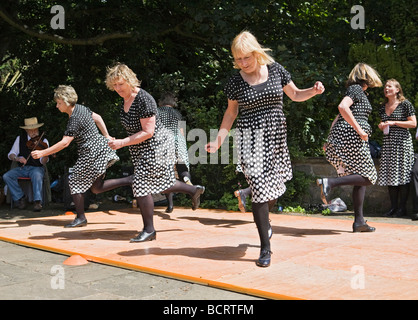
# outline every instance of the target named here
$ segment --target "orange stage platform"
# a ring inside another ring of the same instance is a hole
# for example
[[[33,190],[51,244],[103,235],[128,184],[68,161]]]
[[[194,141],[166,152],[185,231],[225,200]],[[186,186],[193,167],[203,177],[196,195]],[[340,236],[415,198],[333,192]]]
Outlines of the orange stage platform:
[[[155,224],[157,231],[157,240],[143,243],[129,243],[129,239],[135,236],[142,227],[142,220],[137,209],[87,213],[88,226],[75,229],[62,228],[75,217],[68,215],[12,221],[0,221],[0,240],[68,255],[80,255],[90,261],[117,266],[272,299],[418,299],[418,225],[398,225],[383,223],[369,223],[378,229],[375,233],[352,233],[352,221],[348,220],[270,214],[274,234],[272,240],[272,265],[267,268],[256,267],[255,262],[260,252],[258,235],[251,213],[244,214],[214,210],[176,208],[172,214],[166,214],[163,208],[155,208]]]

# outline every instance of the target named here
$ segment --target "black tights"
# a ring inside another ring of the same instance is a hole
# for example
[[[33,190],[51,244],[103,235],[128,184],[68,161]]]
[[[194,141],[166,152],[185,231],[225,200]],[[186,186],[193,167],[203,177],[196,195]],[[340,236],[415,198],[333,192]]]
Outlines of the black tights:
[[[153,199],[151,195],[145,195],[147,196],[136,197],[137,202],[140,209],[143,221],[144,229],[148,234],[155,231],[153,222],[154,208],[154,203]],[[184,193],[188,194],[193,197],[197,189],[195,186],[187,184],[176,179],[176,183],[174,185],[163,192],[164,194],[169,193]]]
[[[94,182],[91,188],[91,191],[96,194],[101,193],[112,190],[118,187],[127,186],[132,186],[132,174],[131,176],[115,179],[111,179],[103,180],[103,174]],[[85,206],[84,201],[85,197],[84,194],[78,193],[80,194],[73,194],[72,196],[76,211],[78,219],[85,220]]]
[[[336,178],[328,178],[328,182],[331,188],[344,185],[354,185],[352,194],[355,219],[355,224],[364,224],[363,207],[366,189],[367,186],[372,184],[369,179],[359,175],[355,174]]]
[[[153,233],[151,232],[155,231],[153,222],[154,206],[154,201],[152,197],[152,195],[145,195],[147,196],[136,197],[139,209],[140,209],[144,227],[143,229],[148,233]]]
[[[407,200],[408,200],[409,188],[409,182],[408,184],[396,186],[388,186],[389,195],[391,203],[391,209],[395,210],[399,208],[400,209],[406,210]],[[399,202],[398,204],[398,200],[399,198]]]
[[[252,208],[254,221],[256,225],[259,234],[260,242],[261,249],[269,250],[270,252],[271,248],[270,245],[270,241],[268,232],[270,227],[269,216],[269,208],[277,201],[272,199],[272,201],[261,203],[252,203]]]
[[[180,181],[190,181],[191,183],[191,176],[186,165],[182,164],[178,164],[176,165]],[[171,212],[173,209],[173,193],[171,192],[169,193],[165,193],[166,198],[168,203],[167,210],[167,212]]]

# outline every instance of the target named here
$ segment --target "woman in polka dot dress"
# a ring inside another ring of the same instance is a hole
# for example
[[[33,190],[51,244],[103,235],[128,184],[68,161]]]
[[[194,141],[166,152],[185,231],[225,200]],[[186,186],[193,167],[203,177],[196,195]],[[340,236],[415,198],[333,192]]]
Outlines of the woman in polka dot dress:
[[[409,191],[409,186],[411,179],[411,173],[414,162],[414,153],[412,137],[408,129],[416,127],[416,122],[415,109],[411,102],[405,99],[401,86],[395,79],[387,80],[384,88],[385,102],[380,108],[379,112],[381,119],[379,129],[383,131],[384,135],[378,179],[378,185],[387,186],[391,203],[391,209],[384,215],[390,217],[394,216],[398,217],[406,215],[406,207]]]
[[[118,93],[125,100],[120,109],[121,122],[129,137],[122,139],[112,139],[108,145],[115,150],[128,145],[134,169],[134,174],[132,188],[141,212],[144,228],[131,242],[139,242],[156,240],[156,233],[153,222],[154,206],[152,194],[176,192],[189,194],[192,199],[192,209],[196,210],[200,203],[200,196],[206,189],[202,186],[193,186],[175,179],[175,174],[174,170],[175,158],[174,140],[168,129],[163,127],[157,112],[157,106],[153,97],[143,89],[139,87],[140,83],[135,74],[128,66],[119,63],[107,70],[106,84],[109,89]]]
[[[333,187],[344,185],[353,185],[353,203],[355,216],[353,226],[353,232],[374,232],[375,228],[368,226],[363,216],[363,204],[366,190],[366,186],[376,183],[377,177],[377,172],[370,153],[368,138],[371,133],[371,128],[368,122],[368,118],[372,110],[372,106],[368,100],[365,91],[368,88],[381,87],[382,83],[378,74],[375,70],[366,64],[360,63],[354,67],[349,76],[347,83],[347,88],[345,96],[338,107],[340,113],[334,121],[331,127],[326,148],[326,158],[333,165],[337,171],[338,177],[318,179],[317,183],[321,188],[321,196],[324,203],[327,204],[327,197]]]
[[[101,116],[93,112],[88,108],[80,104],[76,104],[78,97],[74,89],[70,86],[61,85],[55,90],[54,99],[57,103],[57,107],[60,111],[69,115],[69,119],[65,133],[61,141],[46,149],[32,152],[32,157],[36,159],[48,155],[56,153],[69,146],[74,139],[78,147],[78,159],[73,167],[73,171],[69,178],[69,185],[71,194],[74,202],[77,215],[73,222],[64,226],[67,228],[79,227],[87,225],[87,221],[84,210],[84,193],[90,189],[94,193],[99,193],[111,190],[118,187],[132,185],[132,176],[116,179],[103,180],[106,170],[119,159],[115,151],[108,146],[109,135],[105,124]],[[100,135],[98,127],[102,133]]]
[[[224,90],[228,98],[228,105],[216,140],[206,145],[206,151],[213,153],[221,146],[239,113],[240,114],[236,127],[236,136],[239,165],[251,189],[253,214],[260,238],[261,245],[260,256],[256,263],[258,266],[265,267],[270,266],[271,256],[269,234],[269,202],[275,201],[286,191],[285,182],[292,178],[292,169],[286,140],[287,136],[286,121],[283,111],[283,92],[294,101],[304,101],[324,91],[323,83],[317,82],[314,87],[307,89],[298,89],[293,82],[289,73],[268,54],[269,49],[262,48],[255,37],[245,30],[234,39],[231,48],[235,67],[241,71],[230,78]]]
[[[178,178],[186,183],[191,185],[191,176],[189,170],[189,160],[186,140],[184,136],[183,128],[181,127],[182,115],[175,107],[177,107],[177,102],[175,97],[171,92],[166,92],[161,97],[159,101],[158,113],[164,127],[168,129],[172,134],[174,138],[176,159],[175,166],[177,172]],[[173,210],[173,193],[167,193],[165,194],[168,204],[166,212],[170,214]]]

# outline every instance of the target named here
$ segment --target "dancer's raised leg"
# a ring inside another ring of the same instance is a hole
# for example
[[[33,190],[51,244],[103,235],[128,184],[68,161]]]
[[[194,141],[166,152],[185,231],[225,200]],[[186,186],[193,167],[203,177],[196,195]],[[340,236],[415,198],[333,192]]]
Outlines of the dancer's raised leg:
[[[102,175],[94,182],[91,188],[91,191],[96,194],[106,192],[122,186],[131,186],[132,184],[133,179],[133,175],[132,175],[125,177],[114,179],[110,179],[104,180]]]
[[[177,179],[174,185],[163,192],[164,194],[169,193],[185,193],[190,195],[192,199],[192,209],[195,210],[199,207],[200,203],[200,198],[201,194],[203,194],[205,190],[205,187],[198,185],[190,185],[185,183],[178,180]]]
[[[369,179],[360,175],[356,174],[349,175],[335,178],[327,178],[317,179],[317,184],[321,189],[321,198],[324,204],[328,204],[327,198],[330,193],[332,188],[339,186],[345,185],[362,186],[367,186],[372,184]]]

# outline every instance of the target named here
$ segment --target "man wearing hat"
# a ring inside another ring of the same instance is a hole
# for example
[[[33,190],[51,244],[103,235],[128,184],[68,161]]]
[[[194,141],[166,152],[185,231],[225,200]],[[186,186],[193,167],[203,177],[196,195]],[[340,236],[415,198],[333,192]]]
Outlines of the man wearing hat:
[[[34,141],[39,140],[39,129],[44,123],[39,123],[36,117],[24,119],[24,126],[19,127],[25,130],[16,139],[8,155],[9,159],[18,163],[18,167],[10,170],[3,175],[3,179],[6,184],[14,202],[16,202],[19,209],[24,209],[26,206],[26,200],[25,195],[18,183],[18,178],[23,177],[31,178],[33,190],[34,211],[40,211],[42,208],[42,193],[44,173],[45,173],[43,165],[49,161],[48,157],[44,157],[36,160],[29,156],[33,148],[43,143],[49,146],[48,140],[44,138],[38,143]]]

